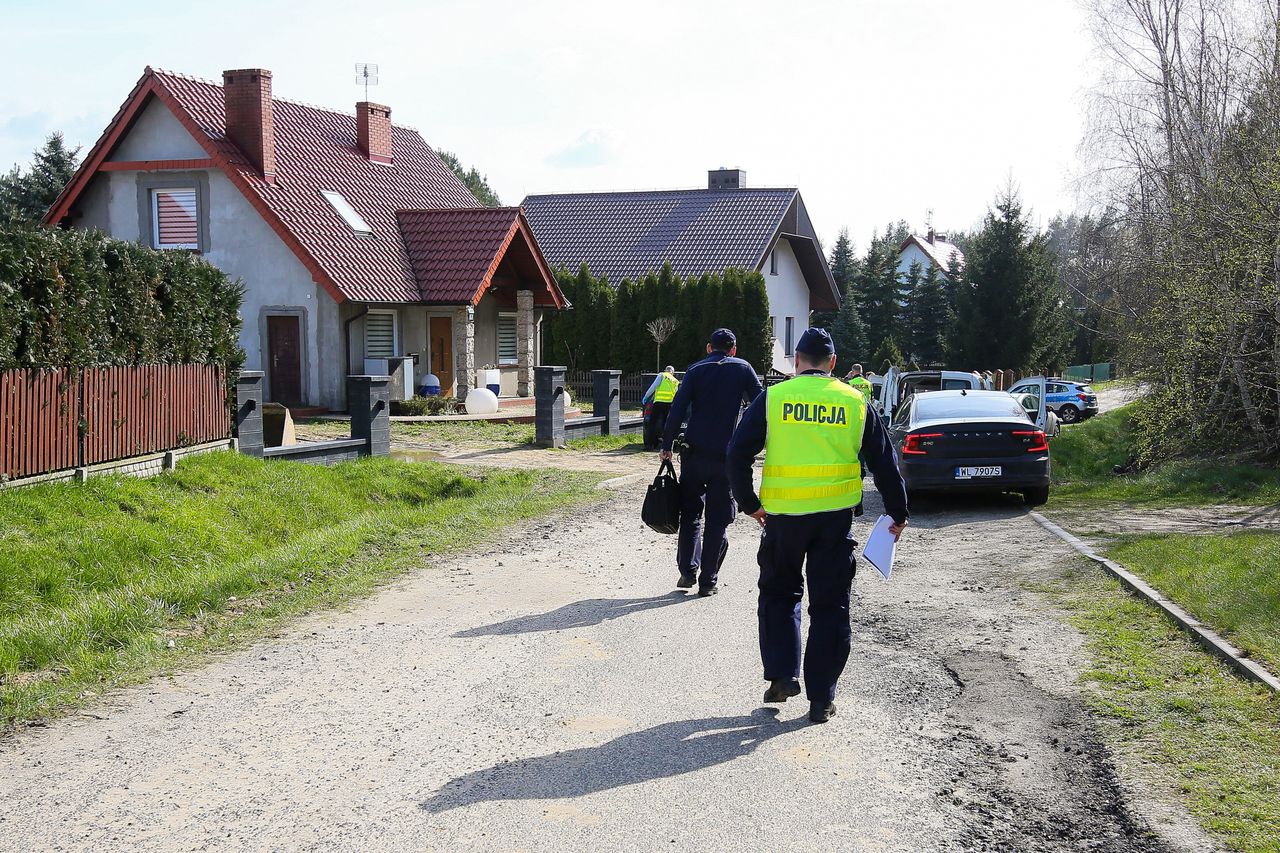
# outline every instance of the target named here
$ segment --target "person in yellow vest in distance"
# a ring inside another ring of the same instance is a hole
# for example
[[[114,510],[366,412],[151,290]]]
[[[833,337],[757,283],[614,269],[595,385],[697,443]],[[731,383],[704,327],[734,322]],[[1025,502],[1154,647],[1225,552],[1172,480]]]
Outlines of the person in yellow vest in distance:
[[[758,611],[759,636],[767,703],[783,702],[801,692],[801,605],[807,573],[810,627],[803,658],[804,686],[810,704],[809,719],[823,724],[835,714],[835,688],[851,649],[850,601],[854,569],[853,509],[862,501],[860,451],[872,473],[896,539],[908,523],[907,497],[892,442],[874,408],[852,387],[831,375],[837,357],[829,334],[823,329],[808,329],[795,347],[797,376],[769,388],[747,408],[729,444],[726,462],[732,492],[742,512],[755,518],[764,529],[757,557],[760,569]],[[762,448],[765,453],[761,490],[757,497],[752,477],[753,460]]]
[[[869,405],[872,401],[874,392],[872,384],[863,374],[863,368],[861,364],[855,363],[848,372],[845,377],[845,381],[852,387],[860,392]]]
[[[675,368],[669,364],[656,378],[642,397],[642,406],[648,407],[648,416],[645,420],[644,429],[644,444],[647,449],[655,449],[664,431],[667,418],[680,383],[675,374]]]

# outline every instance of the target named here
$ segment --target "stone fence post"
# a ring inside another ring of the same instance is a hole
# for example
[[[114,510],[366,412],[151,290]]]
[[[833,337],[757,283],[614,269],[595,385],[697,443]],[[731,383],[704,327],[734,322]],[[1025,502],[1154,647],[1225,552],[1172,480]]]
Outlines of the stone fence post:
[[[264,456],[264,443],[262,417],[263,387],[262,389],[263,371],[240,371],[236,384],[236,408],[234,421],[239,452],[260,458]]]
[[[351,438],[367,441],[367,454],[375,456],[389,456],[389,386],[390,378],[386,376],[350,375],[347,379],[347,395],[351,421]]]
[[[535,423],[535,436],[537,445],[545,447],[563,447],[565,443],[564,410],[565,406],[565,380],[566,368],[562,366],[537,366],[535,370],[535,404],[536,408]]]
[[[606,421],[602,428],[602,434],[609,435],[618,434],[620,426],[620,370],[592,370],[593,388],[593,416],[598,417],[605,417]]]

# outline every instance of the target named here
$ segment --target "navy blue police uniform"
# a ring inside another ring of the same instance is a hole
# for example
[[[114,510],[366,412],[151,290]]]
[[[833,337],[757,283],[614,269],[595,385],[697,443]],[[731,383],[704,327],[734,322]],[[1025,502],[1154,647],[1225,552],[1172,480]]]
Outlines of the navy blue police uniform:
[[[758,554],[760,571],[758,609],[759,641],[765,679],[773,683],[765,701],[781,701],[799,692],[798,680],[801,669],[801,610],[807,561],[810,627],[803,658],[804,688],[811,705],[810,718],[821,723],[833,712],[836,683],[846,664],[851,647],[850,602],[854,570],[853,507],[830,511],[767,516]],[[859,454],[870,469],[888,515],[900,525],[908,519],[907,497],[892,442],[874,408],[868,405],[859,447],[851,440],[847,453],[850,462]],[[753,460],[767,443],[767,390],[748,407],[735,431],[727,451],[727,473],[740,511],[751,515],[762,507],[752,479]],[[828,359],[835,349],[824,330],[807,330],[796,350]],[[810,370],[800,375],[825,375],[824,371]]]
[[[682,507],[677,556],[682,586],[691,586],[695,577],[701,594],[708,595],[716,591],[719,571],[728,549],[727,530],[736,513],[725,469],[726,450],[743,405],[758,398],[763,389],[754,368],[745,360],[727,355],[737,342],[732,332],[722,328],[711,335],[710,344],[717,350],[688,368],[673,401],[664,428],[661,450],[670,451],[683,422],[688,421],[684,434],[685,447],[680,456],[680,479]]]

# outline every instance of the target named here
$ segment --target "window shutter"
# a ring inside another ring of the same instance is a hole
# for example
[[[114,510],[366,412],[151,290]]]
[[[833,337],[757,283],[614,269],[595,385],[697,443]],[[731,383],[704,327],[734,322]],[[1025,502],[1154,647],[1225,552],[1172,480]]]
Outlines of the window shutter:
[[[394,315],[387,313],[371,313],[365,316],[365,358],[387,358],[395,355],[394,346]]]
[[[516,363],[518,359],[516,324],[516,317],[509,315],[500,315],[498,321],[498,360],[500,364],[507,364]]]
[[[197,195],[195,189],[167,189],[155,190],[156,248],[199,249]]]

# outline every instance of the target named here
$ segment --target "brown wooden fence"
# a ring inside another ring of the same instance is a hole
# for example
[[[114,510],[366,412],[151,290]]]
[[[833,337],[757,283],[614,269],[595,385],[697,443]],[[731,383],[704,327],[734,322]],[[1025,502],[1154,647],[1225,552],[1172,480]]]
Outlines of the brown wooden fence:
[[[102,368],[0,371],[0,474],[11,479],[100,463],[222,439],[231,436],[224,368],[212,365],[144,365]]]

